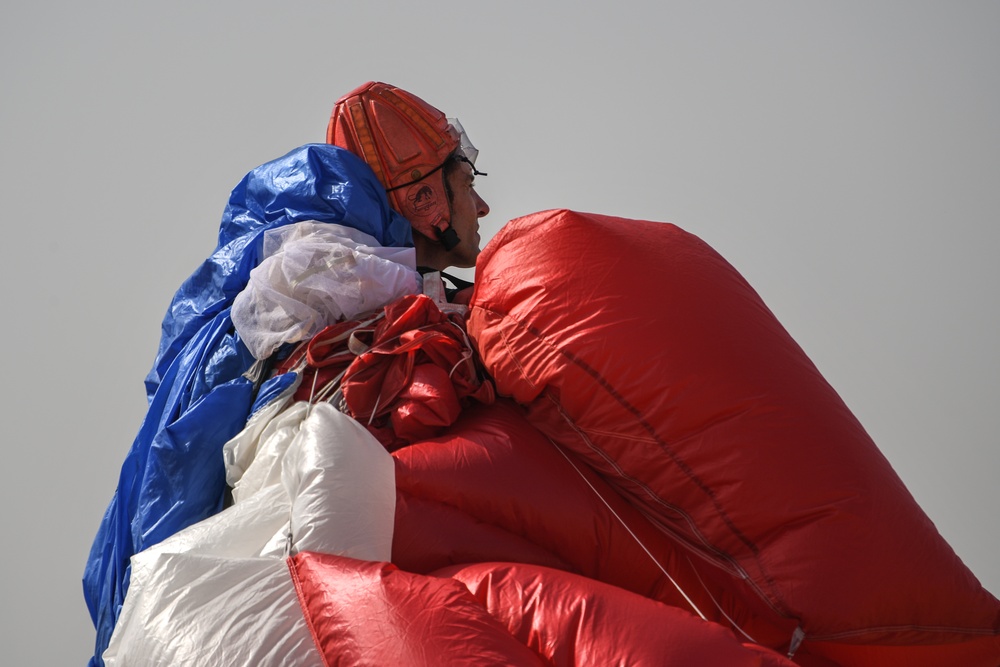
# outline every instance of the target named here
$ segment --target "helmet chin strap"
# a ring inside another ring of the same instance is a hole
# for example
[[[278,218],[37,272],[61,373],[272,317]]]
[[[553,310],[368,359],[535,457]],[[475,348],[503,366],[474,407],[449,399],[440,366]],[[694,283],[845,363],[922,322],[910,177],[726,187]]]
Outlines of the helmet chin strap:
[[[444,230],[440,230],[437,232],[438,240],[444,247],[446,251],[451,251],[460,243],[460,239],[454,229],[450,225]]]

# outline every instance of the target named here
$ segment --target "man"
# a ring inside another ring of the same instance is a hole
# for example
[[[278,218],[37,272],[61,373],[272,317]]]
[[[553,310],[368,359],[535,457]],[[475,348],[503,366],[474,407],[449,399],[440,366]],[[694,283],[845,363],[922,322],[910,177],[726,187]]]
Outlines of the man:
[[[364,160],[372,169],[388,193],[390,205],[411,222],[418,267],[440,271],[451,266],[465,268],[473,267],[480,250],[479,219],[488,214],[490,208],[475,190],[474,176],[484,174],[476,170],[474,165],[477,153],[457,120],[447,119],[443,113],[412,94],[384,83],[368,82],[341,98],[334,106],[327,132],[327,142],[347,149]]]

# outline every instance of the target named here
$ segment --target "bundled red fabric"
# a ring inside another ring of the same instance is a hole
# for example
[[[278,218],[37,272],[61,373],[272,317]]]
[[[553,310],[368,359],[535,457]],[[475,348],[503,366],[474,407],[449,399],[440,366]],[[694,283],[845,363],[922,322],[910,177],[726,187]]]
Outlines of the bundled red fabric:
[[[365,425],[388,448],[393,449],[416,440],[432,437],[456,420],[469,399],[488,404],[494,400],[493,384],[480,377],[480,367],[465,330],[464,320],[456,313],[445,313],[426,295],[407,295],[366,317],[329,326],[295,349],[277,368],[278,373],[296,370],[304,375],[294,399],[314,401],[334,398],[337,390],[342,394],[345,411]]]
[[[371,315],[367,318],[339,322],[323,329],[309,340],[298,345],[276,368],[276,375],[297,370],[302,376],[302,381],[294,395],[295,401],[315,401],[328,396],[331,391],[336,389],[344,372],[357,357],[351,349],[349,344],[352,337],[370,332],[370,327],[381,317],[381,313]]]
[[[1000,663],[1000,603],[984,589],[937,532],[855,417],[740,274],[704,242],[672,225],[559,210],[539,213],[510,222],[480,255],[468,327],[499,392],[528,407],[529,420],[552,439],[578,455],[676,542],[697,554],[701,570],[730,573],[732,594],[751,597],[800,626],[793,643],[804,637],[803,650],[851,666],[963,664],[993,667]]]
[[[384,317],[375,328],[368,349],[360,353],[347,369],[341,382],[341,388],[348,413],[369,427],[384,445],[392,445],[433,436],[442,428],[454,423],[461,411],[463,401],[468,397],[487,404],[493,400],[493,386],[479,378],[473,351],[465,333],[464,324],[458,316],[443,313],[430,298],[423,295],[408,295],[387,306]]]

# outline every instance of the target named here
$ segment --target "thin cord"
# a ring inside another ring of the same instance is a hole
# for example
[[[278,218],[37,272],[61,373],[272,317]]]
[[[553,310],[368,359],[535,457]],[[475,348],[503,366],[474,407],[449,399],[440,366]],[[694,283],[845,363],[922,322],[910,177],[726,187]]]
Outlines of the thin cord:
[[[735,629],[747,639],[756,644],[760,643],[741,628],[724,610],[711,593],[711,592],[705,584],[691,561],[689,556],[684,555],[706,593],[719,612],[730,624]]]
[[[703,620],[708,620],[705,616],[659,561],[610,505],[607,501],[583,474],[562,448],[549,438],[550,443],[559,451],[595,494],[643,550],[694,610]],[[700,584],[721,615],[729,622],[731,626],[752,643],[759,644],[759,642],[750,635],[733,619],[728,615],[714,597],[691,562],[689,557],[685,556]]]
[[[606,507],[646,553],[650,558],[697,614],[704,620],[708,620],[698,607],[643,543],[638,537],[617,513],[600,493],[583,474],[565,452],[550,439],[550,441],[553,445],[564,457]]]

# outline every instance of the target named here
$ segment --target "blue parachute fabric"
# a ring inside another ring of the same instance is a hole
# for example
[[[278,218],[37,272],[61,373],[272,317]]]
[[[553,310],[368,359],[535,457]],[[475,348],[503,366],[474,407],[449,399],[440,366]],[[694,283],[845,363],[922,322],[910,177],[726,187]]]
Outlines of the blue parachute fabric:
[[[249,414],[282,393],[295,378],[292,373],[270,379],[256,393],[253,381],[243,376],[255,361],[234,330],[229,312],[234,298],[248,283],[250,271],[261,261],[264,231],[308,219],[338,224],[364,231],[386,246],[412,246],[409,222],[389,207],[385,192],[369,167],[352,153],[324,144],[309,144],[251,171],[233,191],[221,221],[218,248],[177,291],[164,319],[158,356],[146,382],[149,409],[122,466],[118,486],[93,542],[83,579],[84,594],[98,634],[91,666],[100,667],[128,588],[130,556],[221,510],[226,487],[221,447],[244,427]]]
[[[259,390],[255,401],[250,410],[250,414],[248,419],[261,409],[280,397],[292,386],[297,378],[297,373],[293,372],[287,372],[269,379],[262,384]]]
[[[178,290],[163,322],[160,347],[156,362],[147,379],[147,395],[151,397],[162,374],[178,351],[202,324],[228,305],[247,284],[249,271],[260,262],[263,231],[291,223],[309,220],[339,224],[367,233],[384,246],[412,246],[411,228],[407,220],[390,208],[385,191],[368,165],[348,151],[324,144],[309,144],[294,150],[283,157],[254,169],[234,188],[223,216],[217,250]]]

